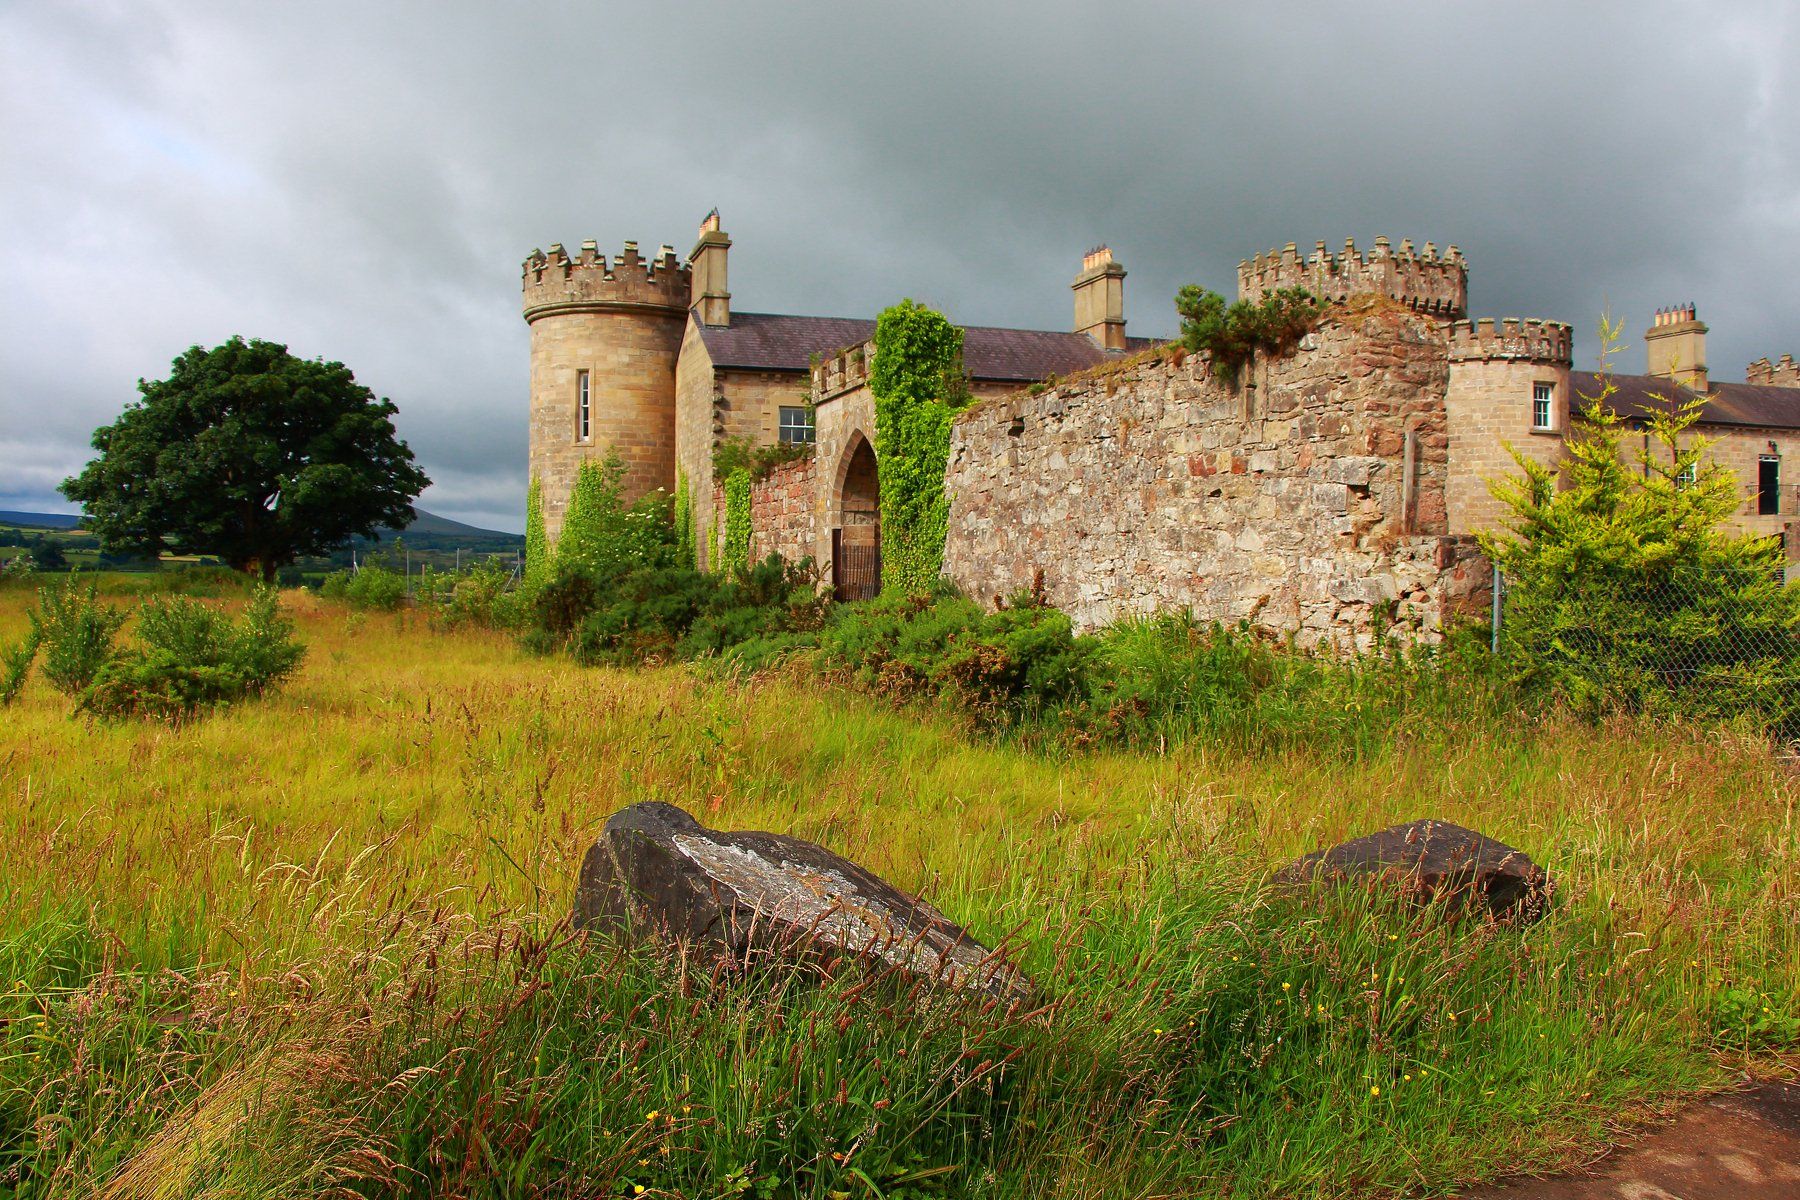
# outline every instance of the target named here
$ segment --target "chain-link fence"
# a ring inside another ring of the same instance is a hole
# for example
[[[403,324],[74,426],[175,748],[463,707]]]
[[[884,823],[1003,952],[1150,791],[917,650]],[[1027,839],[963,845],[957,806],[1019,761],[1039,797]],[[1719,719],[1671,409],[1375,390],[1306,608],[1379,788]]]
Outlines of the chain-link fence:
[[[1554,579],[1510,580],[1495,572],[1491,645],[1518,669],[1579,704],[1708,716],[1760,715],[1786,736],[1800,736],[1800,576],[1793,564],[1768,571],[1687,568],[1676,564],[1625,581],[1603,570]]]

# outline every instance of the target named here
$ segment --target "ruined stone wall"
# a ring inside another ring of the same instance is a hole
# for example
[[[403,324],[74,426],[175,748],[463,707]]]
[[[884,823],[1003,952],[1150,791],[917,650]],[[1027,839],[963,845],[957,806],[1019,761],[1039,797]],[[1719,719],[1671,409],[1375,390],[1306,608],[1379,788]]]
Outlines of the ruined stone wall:
[[[781,464],[751,486],[751,531],[750,558],[755,562],[775,553],[793,564],[816,556],[819,537],[817,511],[819,492],[815,458],[808,457]],[[725,503],[722,482],[714,491],[713,501],[722,521]]]
[[[1254,363],[1236,388],[1219,383],[1203,357],[1144,356],[1067,381],[1035,396],[1023,391],[976,406],[954,426],[947,483],[951,504],[945,574],[984,601],[1030,586],[1040,573],[1047,598],[1086,628],[1161,609],[1187,608],[1203,619],[1240,620],[1294,636],[1300,645],[1369,645],[1378,626],[1408,638],[1433,638],[1457,609],[1479,604],[1487,579],[1486,566],[1468,540],[1447,537],[1445,395],[1448,339],[1445,322],[1388,300],[1365,298],[1334,310],[1291,356]]]

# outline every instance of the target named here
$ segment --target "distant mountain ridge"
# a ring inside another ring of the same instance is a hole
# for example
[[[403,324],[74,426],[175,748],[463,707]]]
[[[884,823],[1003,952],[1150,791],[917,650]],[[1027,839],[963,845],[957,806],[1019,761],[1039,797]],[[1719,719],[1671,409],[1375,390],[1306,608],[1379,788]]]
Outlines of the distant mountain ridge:
[[[58,530],[68,530],[77,527],[83,518],[78,514],[54,514],[9,510],[0,510],[0,524]]]
[[[434,514],[417,508],[415,520],[404,530],[383,529],[380,534],[383,540],[389,540],[397,534],[431,538],[506,539],[523,540],[521,535],[486,529]],[[78,514],[54,514],[0,509],[0,524],[51,530],[72,530],[84,519]]]

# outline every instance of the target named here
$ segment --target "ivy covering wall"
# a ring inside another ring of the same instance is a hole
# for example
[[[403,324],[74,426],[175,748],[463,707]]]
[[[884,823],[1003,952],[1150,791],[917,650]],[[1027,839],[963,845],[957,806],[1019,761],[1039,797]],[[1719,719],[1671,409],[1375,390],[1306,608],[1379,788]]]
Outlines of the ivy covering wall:
[[[534,475],[529,482],[526,502],[524,587],[534,591],[547,578],[551,565],[548,541],[543,512],[541,480]]]
[[[936,311],[907,299],[883,311],[878,318],[869,384],[876,412],[875,444],[880,501],[883,590],[922,595],[933,590],[940,575],[947,529],[948,504],[944,487],[953,412],[967,402],[968,390],[961,371],[963,331]]]
[[[751,498],[752,480],[749,470],[740,467],[727,476],[724,486],[725,512],[725,527],[722,566],[727,569],[743,569],[749,566],[751,526]]]
[[[626,465],[615,449],[602,463],[584,462],[580,467],[556,546],[556,567],[577,569],[600,575],[611,574],[626,564],[651,561],[669,545],[671,520],[668,494],[659,490],[629,505],[624,502]]]
[[[686,568],[693,568],[696,564],[696,544],[691,486],[686,470],[678,470],[673,517],[675,532],[677,565]]]

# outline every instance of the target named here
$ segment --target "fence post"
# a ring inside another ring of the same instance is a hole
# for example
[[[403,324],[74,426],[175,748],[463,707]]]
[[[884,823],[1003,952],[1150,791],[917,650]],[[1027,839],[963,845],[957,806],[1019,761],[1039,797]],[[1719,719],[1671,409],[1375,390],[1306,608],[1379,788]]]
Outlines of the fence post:
[[[1490,651],[1497,654],[1503,611],[1502,593],[1503,587],[1503,577],[1498,566],[1492,568],[1491,628]]]

